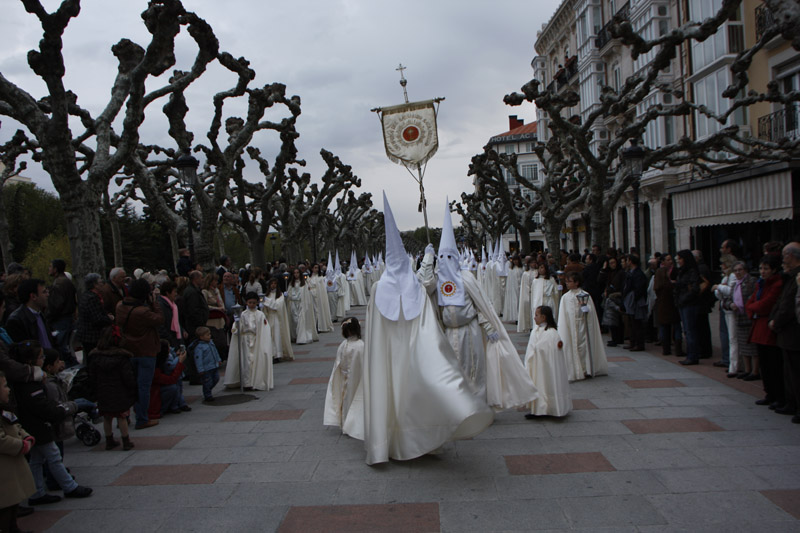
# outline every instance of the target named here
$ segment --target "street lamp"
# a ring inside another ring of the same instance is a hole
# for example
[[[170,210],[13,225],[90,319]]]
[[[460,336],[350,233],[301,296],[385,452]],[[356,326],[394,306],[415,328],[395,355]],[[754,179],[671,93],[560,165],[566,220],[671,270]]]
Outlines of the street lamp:
[[[191,262],[194,262],[194,246],[192,226],[192,218],[191,201],[193,188],[197,183],[197,168],[200,162],[191,155],[189,148],[186,148],[180,156],[175,160],[174,165],[178,172],[179,178],[181,183],[184,188],[184,199],[187,216],[187,222],[188,244]]]
[[[276,234],[271,234],[269,238],[270,238],[272,249],[272,262],[274,263],[276,258],[275,253],[275,245],[277,238]]]
[[[319,214],[312,214],[309,218],[311,224],[312,236],[313,263],[317,263],[316,235],[316,226],[319,220]]]
[[[634,138],[630,140],[631,146],[622,150],[622,158],[625,167],[633,179],[632,185],[634,201],[634,244],[638,254],[642,254],[640,247],[640,228],[639,205],[639,192],[640,180],[642,175],[645,150],[638,145],[638,139]]]

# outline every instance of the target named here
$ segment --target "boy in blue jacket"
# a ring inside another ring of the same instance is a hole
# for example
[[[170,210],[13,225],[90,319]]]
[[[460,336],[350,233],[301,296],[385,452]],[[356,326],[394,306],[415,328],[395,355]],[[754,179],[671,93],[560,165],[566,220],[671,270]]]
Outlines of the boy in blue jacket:
[[[212,394],[213,389],[220,380],[219,369],[221,361],[217,348],[211,340],[211,333],[209,328],[202,326],[196,329],[195,333],[198,340],[195,345],[193,354],[198,374],[201,376],[204,401],[209,402],[213,402],[214,398]]]

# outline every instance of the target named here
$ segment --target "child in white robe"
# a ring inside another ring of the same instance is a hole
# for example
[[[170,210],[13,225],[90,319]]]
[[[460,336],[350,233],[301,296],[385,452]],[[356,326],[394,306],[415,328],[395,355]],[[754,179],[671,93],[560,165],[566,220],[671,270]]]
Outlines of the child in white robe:
[[[565,416],[572,410],[572,402],[570,393],[567,367],[563,352],[563,343],[559,335],[552,309],[548,306],[540,306],[535,309],[533,320],[535,324],[530,336],[525,357],[525,365],[539,393],[539,398],[530,403],[531,412],[525,415],[527,419],[534,419],[538,416]]]
[[[233,324],[231,344],[227,362],[224,383],[226,387],[236,387],[240,385],[240,371],[243,376],[242,387],[260,390],[269,390],[273,388],[273,369],[272,365],[273,351],[270,328],[265,316],[258,308],[259,297],[254,291],[245,295],[247,307],[242,313],[241,317]],[[242,353],[240,358],[239,348],[240,344]]]
[[[361,338],[361,329],[359,321],[354,317],[349,317],[342,322],[342,335],[345,339],[338,348],[336,357],[328,385],[325,403],[323,425],[342,427],[344,420],[353,401],[354,394],[361,380],[364,348],[364,342]]]

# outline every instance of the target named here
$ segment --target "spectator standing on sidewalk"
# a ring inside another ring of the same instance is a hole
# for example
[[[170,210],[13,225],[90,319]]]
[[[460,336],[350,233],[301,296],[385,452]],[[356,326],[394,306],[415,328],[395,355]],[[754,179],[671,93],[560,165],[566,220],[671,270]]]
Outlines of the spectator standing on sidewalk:
[[[800,328],[795,311],[795,302],[798,289],[795,280],[800,274],[800,242],[791,242],[782,249],[784,275],[782,292],[771,314],[768,325],[776,334],[776,343],[783,353],[783,372],[785,379],[785,401],[784,414],[793,414],[792,423],[800,423]]]

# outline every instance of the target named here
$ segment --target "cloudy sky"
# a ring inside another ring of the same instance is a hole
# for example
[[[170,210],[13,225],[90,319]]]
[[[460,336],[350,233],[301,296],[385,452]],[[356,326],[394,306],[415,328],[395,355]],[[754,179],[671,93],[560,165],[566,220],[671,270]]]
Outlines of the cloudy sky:
[[[335,0],[296,0],[284,2],[245,0],[184,0],[184,6],[211,24],[223,50],[248,59],[257,75],[251,87],[278,81],[287,84],[287,92],[302,97],[302,113],[298,121],[300,157],[308,162],[306,170],[318,177],[324,168],[318,150],[327,148],[352,167],[380,210],[381,190],[386,190],[401,230],[422,226],[422,215],[417,212],[418,190],[408,171],[385,158],[378,116],[369,109],[402,103],[403,95],[396,69],[401,62],[405,67],[410,101],[444,97],[438,116],[440,149],[428,165],[425,180],[431,226],[440,226],[445,197],[457,198],[472,185],[467,173],[470,157],[479,152],[491,136],[508,130],[508,115],[517,114],[528,123],[536,117],[533,105],[511,108],[502,103],[503,95],[517,90],[532,77],[531,63],[536,33],[557,8],[560,0],[441,0],[437,1]],[[139,16],[148,3],[144,0],[83,0],[81,14],[68,26],[64,38],[67,71],[66,86],[79,96],[79,103],[96,116],[106,103],[117,65],[109,48],[123,36],[145,46],[148,36]],[[5,0],[0,25],[4,45],[0,49],[0,72],[38,98],[44,94],[43,84],[27,69],[26,52],[36,46],[42,32],[36,19],[25,12],[19,1]],[[232,77],[220,68],[213,68],[186,92],[191,110],[188,121],[198,143],[204,141],[210,118],[212,94],[231,87]],[[156,144],[170,144],[160,110],[162,101],[149,106],[141,141]],[[179,68],[188,68],[195,48],[184,32],[178,42]],[[44,171],[32,167],[28,174],[40,186],[54,190]],[[255,144],[266,154],[274,152],[275,140],[266,135],[257,137]],[[11,136],[16,126],[3,118],[0,142]],[[243,106],[229,105],[228,116],[244,114]],[[59,6],[56,0],[42,0],[50,11]]]

